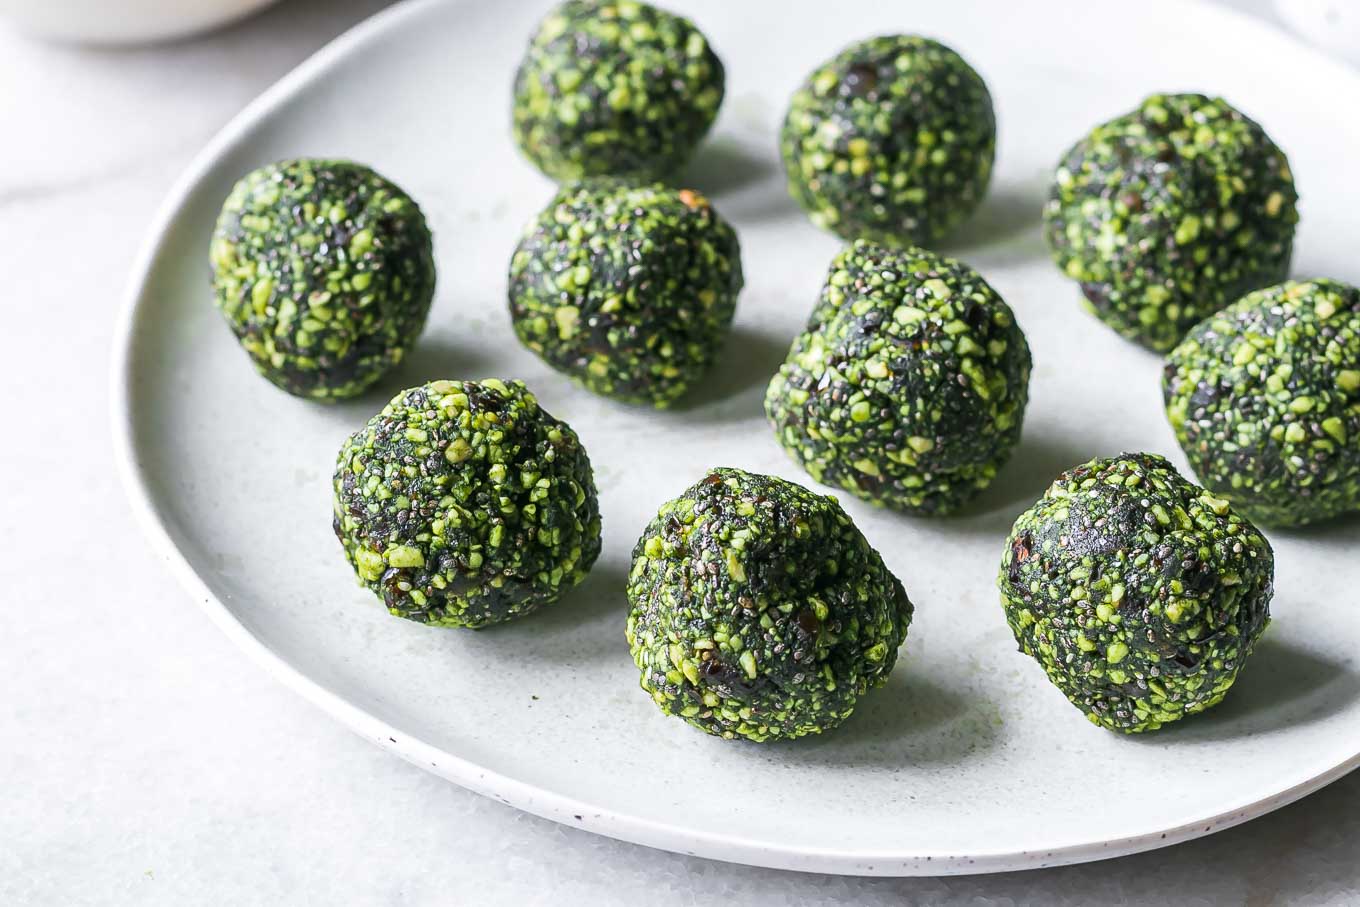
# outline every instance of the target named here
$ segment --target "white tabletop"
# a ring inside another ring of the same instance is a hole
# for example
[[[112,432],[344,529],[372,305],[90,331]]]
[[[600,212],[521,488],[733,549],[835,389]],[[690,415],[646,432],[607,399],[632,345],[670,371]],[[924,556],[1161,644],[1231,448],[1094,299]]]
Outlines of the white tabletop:
[[[6,426],[0,440],[0,791],[0,903],[7,904],[675,904],[1340,904],[1360,902],[1360,772],[1266,818],[1190,844],[1105,863],[1006,875],[912,880],[863,880],[752,869],[657,852],[555,825],[462,790],[368,745],[277,684],[229,643],[186,597],[140,538],[112,470],[106,395],[110,335],[129,263],[160,199],[197,149],[249,99],[334,35],[381,7],[384,0],[289,0],[270,12],[213,36],[158,48],[105,52],[41,45],[0,30],[0,338],[0,390]]]

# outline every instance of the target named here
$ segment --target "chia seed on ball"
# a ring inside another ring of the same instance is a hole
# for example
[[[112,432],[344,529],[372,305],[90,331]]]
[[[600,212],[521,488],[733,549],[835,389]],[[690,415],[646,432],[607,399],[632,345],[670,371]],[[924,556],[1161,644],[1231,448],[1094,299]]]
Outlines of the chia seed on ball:
[[[1284,280],[1288,271],[1297,216],[1296,193],[1286,157],[1260,126],[1224,101],[1194,94],[1151,95],[1135,110],[1096,127],[1069,150],[1058,167],[1044,212],[1046,238],[1054,260],[1069,278],[1079,282],[1087,307],[1123,336],[1163,354],[1175,346],[1192,326],[1249,291]]]
[[[527,229],[512,259],[509,278],[509,307],[516,334],[526,347],[591,391],[626,402],[666,407],[703,379],[728,332],[743,279],[737,235],[700,193],[653,184],[640,186],[610,181],[594,181],[565,187]]]
[[[1199,480],[1249,518],[1267,525],[1296,526],[1360,510],[1360,288],[1326,279],[1286,283],[1254,292],[1197,325],[1167,359],[1163,385],[1167,413],[1178,440]]]
[[[900,245],[931,245],[969,217],[982,201],[990,179],[995,151],[996,127],[991,97],[982,78],[954,50],[928,38],[899,35],[878,37],[853,44],[812,72],[793,96],[781,132],[780,145],[790,192],[816,225],[851,240],[861,238]]]
[[[541,21],[519,68],[514,82],[513,125],[515,138],[524,155],[549,177],[562,183],[596,175],[656,179],[672,175],[689,159],[713,123],[724,96],[725,70],[704,36],[691,21],[645,3],[628,0],[566,0]]]
[[[520,617],[556,600],[583,579],[600,553],[600,520],[592,470],[586,454],[572,428],[543,411],[521,381],[434,381],[402,392],[341,446],[334,475],[333,529],[360,581],[380,598],[392,614],[431,625],[475,628]]]
[[[901,586],[835,500],[778,478],[721,467],[662,507],[635,547],[628,587],[627,639],[644,688],[662,711],[715,736],[765,741],[823,732],[841,724],[868,689],[881,685],[892,670],[912,616],[912,604]]]
[[[1020,439],[1032,360],[1026,340],[1009,307],[976,271],[964,264],[918,248],[897,249],[858,240],[834,258],[822,294],[804,332],[795,339],[786,361],[768,385],[764,408],[782,446],[817,481],[846,490],[871,502],[925,515],[943,514],[955,509],[989,485]]]
[[[1023,652],[1035,658],[1061,692],[1096,725],[1126,733],[1149,731],[1212,707],[1224,698],[1269,620],[1269,604],[1273,591],[1273,551],[1264,537],[1226,501],[1182,478],[1164,458],[1148,454],[1126,454],[1112,459],[1097,459],[1060,475],[1043,497],[1017,520],[1006,543],[998,581],[1006,619]]]
[[[290,394],[322,401],[351,398],[365,391],[402,358],[422,331],[436,287],[432,240],[421,211],[407,193],[366,166],[348,161],[296,159],[259,168],[237,183],[223,205],[210,247],[215,303],[259,373]]]

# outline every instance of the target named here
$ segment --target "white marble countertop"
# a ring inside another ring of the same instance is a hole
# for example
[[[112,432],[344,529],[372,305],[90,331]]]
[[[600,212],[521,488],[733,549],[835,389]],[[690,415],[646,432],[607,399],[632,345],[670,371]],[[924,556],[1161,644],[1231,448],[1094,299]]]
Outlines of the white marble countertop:
[[[194,152],[249,99],[337,33],[387,4],[381,0],[289,0],[261,16],[207,38],[156,48],[108,51],[47,46],[0,30],[0,258],[6,315],[0,381],[6,424],[0,466],[6,481],[0,503],[0,778],[0,903],[10,905],[143,904],[713,904],[1343,904],[1360,902],[1360,772],[1266,818],[1184,846],[1098,864],[1004,875],[914,880],[864,880],[759,870],[666,854],[557,826],[455,787],[367,744],[274,682],[228,642],[180,590],[135,529],[111,467],[106,396],[110,334],[130,260],[163,194]]]

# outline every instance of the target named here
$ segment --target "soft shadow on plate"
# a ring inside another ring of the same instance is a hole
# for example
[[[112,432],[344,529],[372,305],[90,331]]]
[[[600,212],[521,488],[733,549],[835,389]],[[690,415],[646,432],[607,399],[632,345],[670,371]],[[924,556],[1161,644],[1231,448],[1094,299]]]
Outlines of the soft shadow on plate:
[[[402,389],[434,380],[477,380],[487,377],[498,377],[504,368],[500,359],[488,355],[489,345],[475,336],[466,336],[455,340],[446,336],[422,336],[401,362],[378,384],[378,389],[394,394]]]
[[[673,411],[688,413],[698,422],[744,419],[760,413],[766,386],[786,357],[793,338],[744,325],[734,327],[719,353],[718,359],[700,385],[675,404]]]
[[[718,137],[703,146],[695,157],[675,181],[677,185],[694,187],[711,196],[722,216],[739,227],[746,223],[757,224],[788,218],[801,218],[803,214],[786,190],[782,169],[776,148],[758,149],[726,137]]]
[[[725,196],[767,178],[778,170],[779,165],[773,154],[760,154],[729,137],[717,137],[703,145],[675,180],[677,185],[696,188],[719,201]]]
[[[825,235],[837,243],[846,242],[830,233],[823,234],[806,219],[806,214],[790,196],[781,180],[776,183],[772,179],[769,185],[763,187],[759,193],[752,192],[750,196],[736,203],[722,202],[721,212],[737,223],[738,228],[748,225],[802,219],[807,230],[814,234]],[[830,261],[834,251],[825,254],[825,260]]]
[[[948,255],[966,258],[969,253],[987,248],[1014,245],[1015,257],[1020,258],[1043,252],[1042,211],[1047,194],[1047,184],[1034,181],[1018,186],[996,186],[990,190],[977,211],[965,222],[945,237],[940,250]]]
[[[1353,704],[1360,695],[1360,672],[1355,667],[1308,652],[1290,643],[1271,638],[1268,629],[1222,703],[1205,712],[1168,725],[1154,733],[1131,736],[1139,742],[1212,741],[1273,733],[1326,718]]]
[[[1069,438],[1028,430],[1010,459],[1001,469],[991,485],[959,510],[949,516],[931,521],[932,528],[948,533],[1005,532],[1022,510],[1034,503],[1061,473],[1090,459],[1093,454],[1090,449]]]
[[[820,765],[896,769],[909,765],[954,764],[996,744],[1001,727],[1000,711],[990,703],[934,683],[930,678],[904,672],[905,664],[892,674],[884,687],[867,692],[843,725],[822,735],[767,745],[776,760]]]
[[[487,356],[487,344],[480,344],[472,337],[453,340],[447,337],[427,334],[419,338],[400,363],[385,375],[371,388],[355,399],[336,403],[332,409],[345,423],[356,428],[380,409],[400,391],[434,380],[475,380],[498,376],[502,370],[496,360]]]
[[[346,435],[360,428],[401,391],[436,379],[473,380],[496,376],[503,371],[494,360],[487,357],[484,343],[479,349],[474,338],[454,342],[440,336],[421,336],[399,364],[388,372],[366,391],[355,398],[323,404],[301,398],[293,398],[298,407],[307,411],[307,419],[315,419],[329,427],[336,450]]]
[[[525,660],[576,663],[600,657],[629,659],[624,630],[627,605],[626,590],[629,564],[602,561],[594,567],[584,581],[557,601],[522,619],[489,626],[476,632],[476,645],[501,651],[487,653],[489,657],[513,657]]]
[[[1353,513],[1300,527],[1286,528],[1262,527],[1269,535],[1292,539],[1325,549],[1355,553],[1360,549],[1360,513]]]

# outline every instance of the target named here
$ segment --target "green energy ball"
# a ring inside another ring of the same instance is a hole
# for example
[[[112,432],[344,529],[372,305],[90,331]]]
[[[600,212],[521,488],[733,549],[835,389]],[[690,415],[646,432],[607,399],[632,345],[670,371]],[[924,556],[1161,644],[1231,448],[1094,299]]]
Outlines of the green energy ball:
[[[1070,149],[1057,168],[1044,215],[1046,237],[1053,259],[1069,278],[1079,282],[1086,304],[1101,320],[1127,338],[1163,354],[1175,346],[1191,327],[1247,292],[1283,280],[1288,271],[1297,216],[1296,193],[1287,159],[1261,127],[1222,100],[1191,94],[1149,96],[1136,110],[1100,125]]]
[[[724,96],[725,70],[704,36],[691,21],[644,3],[626,0],[569,0],[552,11],[538,26],[514,80],[513,128],[516,141],[527,158],[552,179],[563,181],[608,175],[654,180],[671,175],[689,159],[714,121]]]
[[[991,97],[981,77],[955,51],[930,39],[913,36],[883,36],[853,44],[812,72],[793,97],[781,131],[780,145],[790,193],[816,225],[848,239],[865,238],[893,244],[932,244],[969,217],[982,201],[990,178],[995,151],[996,127]]]
[[[509,279],[509,306],[515,331],[522,343],[550,365],[596,393],[627,402],[665,407],[698,383],[714,360],[732,320],[743,279],[737,235],[700,193],[653,184],[640,186],[610,181],[594,181],[565,187],[527,229],[512,258]]]
[[[998,580],[1006,618],[1023,652],[1036,659],[1060,691],[1096,725],[1127,733],[1147,731],[1216,705],[1224,697],[1269,620],[1274,565],[1272,549],[1264,537],[1226,502],[1181,477],[1166,459],[1148,454],[1127,454],[1111,459],[1096,459],[1060,475],[1043,497],[1017,520],[1006,543]]]
[[[1026,339],[1008,306],[976,271],[964,264],[918,248],[896,249],[858,240],[834,258],[822,293],[804,332],[795,339],[786,360],[768,386],[764,408],[782,446],[817,481],[842,488],[871,502],[925,515],[947,514],[987,487],[1020,439],[1032,360]]]
[[[421,211],[405,192],[366,166],[348,161],[299,159],[270,165],[251,172],[235,185],[221,210],[210,248],[215,303],[260,374],[290,394],[322,401],[351,398],[365,391],[402,358],[423,329],[436,286],[432,239]]]
[[[361,582],[381,598],[391,614],[432,625],[475,628],[520,617],[556,600],[583,579],[600,553],[600,519],[592,471],[587,455],[572,428],[543,411],[522,382],[487,379],[479,382],[435,381],[402,392],[341,446],[334,475],[333,528]]]
[[[1360,289],[1330,279],[1287,283],[1254,292],[1198,325],[1168,357],[1163,384],[1167,413],[1181,447],[1200,481],[1251,519],[1267,525],[1296,526],[1360,510]]]
[[[628,587],[627,639],[644,688],[661,709],[714,736],[762,741],[797,737],[832,729],[850,715],[862,694],[887,680],[912,617],[912,605],[902,587],[835,500],[778,478],[721,467],[662,507],[635,547]]]

